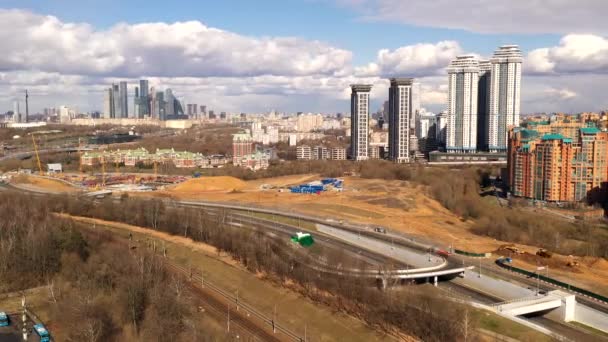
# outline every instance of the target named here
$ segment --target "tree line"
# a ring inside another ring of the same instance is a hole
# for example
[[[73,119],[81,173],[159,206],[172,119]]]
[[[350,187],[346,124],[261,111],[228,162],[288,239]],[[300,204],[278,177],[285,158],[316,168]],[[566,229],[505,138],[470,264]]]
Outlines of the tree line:
[[[17,291],[44,285],[48,287],[48,296],[50,321],[46,322],[56,341],[220,341],[226,338],[225,333],[216,322],[197,312],[198,300],[185,286],[185,281],[167,270],[161,258],[143,251],[131,250],[108,234],[93,234],[70,221],[53,216],[50,201],[16,193],[1,192],[0,197],[0,267],[0,292]]]
[[[295,283],[294,289],[312,300],[329,306],[334,309],[359,317],[370,324],[386,331],[399,331],[426,341],[461,340],[466,333],[470,335],[474,328],[473,323],[464,321],[466,308],[420,289],[412,288],[405,291],[380,291],[367,279],[354,279],[349,277],[321,275],[306,265],[310,263],[309,256],[295,252],[292,242],[272,237],[257,231],[239,228],[227,224],[227,212],[222,212],[218,215],[208,215],[202,209],[176,207],[169,203],[154,199],[148,200],[124,197],[119,203],[109,199],[96,204],[67,197],[53,199],[53,211],[127,223],[189,238],[215,246],[219,253],[227,253],[253,273],[266,274],[268,279],[280,284]]]

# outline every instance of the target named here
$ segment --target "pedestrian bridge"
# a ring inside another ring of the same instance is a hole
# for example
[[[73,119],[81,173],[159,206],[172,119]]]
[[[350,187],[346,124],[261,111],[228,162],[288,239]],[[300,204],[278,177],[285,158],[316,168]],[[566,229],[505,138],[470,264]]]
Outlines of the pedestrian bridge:
[[[495,304],[492,306],[496,311],[506,315],[517,316],[539,313],[544,313],[555,310],[560,311],[563,320],[567,322],[574,320],[576,303],[575,296],[571,294],[558,290],[551,291],[544,295],[535,296],[517,299]]]

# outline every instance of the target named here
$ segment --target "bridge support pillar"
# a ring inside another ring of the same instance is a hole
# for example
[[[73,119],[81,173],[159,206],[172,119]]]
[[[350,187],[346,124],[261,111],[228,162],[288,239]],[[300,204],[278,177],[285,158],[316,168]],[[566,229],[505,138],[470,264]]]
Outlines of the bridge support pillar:
[[[557,311],[565,322],[569,322],[575,320],[575,316],[576,300],[574,295],[569,294],[565,294],[560,293],[562,302],[562,304]],[[552,291],[549,293],[554,293],[558,291]]]
[[[434,276],[434,286],[437,287],[438,285],[438,277],[436,276]]]

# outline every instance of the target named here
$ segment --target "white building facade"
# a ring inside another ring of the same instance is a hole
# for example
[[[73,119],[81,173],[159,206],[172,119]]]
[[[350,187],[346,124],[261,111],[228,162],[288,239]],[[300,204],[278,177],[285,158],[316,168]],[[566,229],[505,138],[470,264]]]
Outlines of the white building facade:
[[[477,115],[479,63],[475,56],[467,55],[459,56],[451,62],[447,70],[448,74],[448,121],[446,129],[446,151],[456,153],[474,153],[477,149]]]
[[[370,85],[351,85],[351,158],[358,161],[362,160],[366,160],[370,157],[368,155],[369,143],[368,139],[369,133],[369,97],[372,86]]]
[[[441,111],[437,116],[436,141],[437,139],[438,144],[443,146],[446,142],[446,135],[448,119],[448,116],[446,111]]]
[[[490,152],[505,152],[507,149],[508,128],[519,125],[520,109],[521,79],[522,63],[523,59],[521,51],[517,45],[504,45],[497,49],[490,61],[491,65],[491,77],[488,101],[489,105],[488,116],[487,141],[487,147]]]

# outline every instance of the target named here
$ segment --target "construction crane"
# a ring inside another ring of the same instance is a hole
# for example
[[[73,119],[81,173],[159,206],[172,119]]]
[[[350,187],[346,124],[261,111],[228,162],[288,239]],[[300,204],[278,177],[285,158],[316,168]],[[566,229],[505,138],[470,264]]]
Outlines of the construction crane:
[[[33,146],[35,154],[40,175],[44,174],[43,173],[42,167],[40,159],[37,145],[35,139],[35,134],[33,131],[31,134],[32,138]]]
[[[101,161],[102,171],[102,187],[105,187],[106,183],[105,166],[105,159],[103,151],[102,150],[100,161]]]

